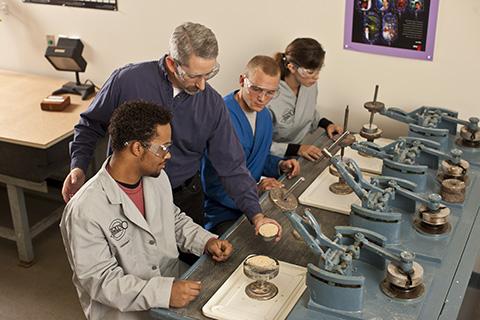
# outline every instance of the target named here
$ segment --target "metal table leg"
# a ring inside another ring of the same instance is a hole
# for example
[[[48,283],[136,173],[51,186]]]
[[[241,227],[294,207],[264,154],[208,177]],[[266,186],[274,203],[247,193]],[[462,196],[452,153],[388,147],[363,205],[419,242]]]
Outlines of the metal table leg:
[[[29,267],[33,264],[34,256],[32,240],[35,236],[39,234],[49,226],[55,223],[61,217],[62,207],[56,210],[30,228],[27,214],[24,190],[31,190],[46,194],[48,193],[48,187],[46,182],[35,182],[0,174],[0,181],[6,185],[13,225],[13,230],[0,225],[0,237],[15,241],[16,242],[20,266]]]
[[[14,185],[7,184],[7,189],[9,202],[16,240],[18,253],[20,262],[21,265],[27,267],[32,265],[34,257],[32,242],[25,202],[24,192],[22,188]]]

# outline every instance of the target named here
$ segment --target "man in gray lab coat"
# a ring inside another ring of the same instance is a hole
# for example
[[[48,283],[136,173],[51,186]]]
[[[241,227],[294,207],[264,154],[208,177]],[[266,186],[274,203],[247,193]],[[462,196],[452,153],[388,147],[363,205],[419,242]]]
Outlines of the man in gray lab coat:
[[[184,307],[200,293],[201,285],[200,281],[175,280],[180,274],[182,268],[177,249],[199,255],[209,253],[215,261],[224,261],[231,255],[233,248],[227,240],[221,240],[195,223],[173,203],[171,185],[163,169],[170,158],[169,148],[171,143],[170,112],[157,105],[141,101],[126,103],[116,109],[111,120],[109,131],[111,138],[113,153],[105,162],[99,172],[81,188],[66,206],[60,225],[66,251],[73,273],[73,279],[86,319],[139,319],[148,318],[148,309],[153,308]]]

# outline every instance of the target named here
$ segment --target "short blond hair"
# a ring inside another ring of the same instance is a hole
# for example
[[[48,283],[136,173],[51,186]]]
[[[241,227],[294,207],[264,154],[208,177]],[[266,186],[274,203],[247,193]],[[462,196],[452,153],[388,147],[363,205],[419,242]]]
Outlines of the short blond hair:
[[[275,76],[280,75],[280,69],[278,65],[275,60],[271,57],[263,55],[256,55],[248,62],[246,68],[245,72],[248,76],[253,71],[256,69],[260,69],[264,73],[269,76]]]

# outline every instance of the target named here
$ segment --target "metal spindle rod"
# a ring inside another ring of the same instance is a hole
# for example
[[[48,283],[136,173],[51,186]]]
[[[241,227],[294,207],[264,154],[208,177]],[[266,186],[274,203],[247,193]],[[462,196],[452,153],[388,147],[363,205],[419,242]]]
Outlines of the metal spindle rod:
[[[343,127],[344,131],[347,131],[349,114],[349,105],[347,105],[345,110],[344,117],[344,122]],[[344,147],[342,147],[341,150],[341,158],[343,161],[344,151]]]
[[[371,112],[369,122],[369,129],[371,129],[373,121],[374,116],[374,112]]]
[[[376,85],[375,88],[373,103],[375,105],[377,98],[379,86],[380,85]],[[371,129],[373,121],[374,116],[374,112],[371,112],[369,123],[369,129]]]
[[[286,200],[287,198],[293,191],[301,182],[305,181],[305,178],[303,177],[299,177],[299,178],[286,192],[283,197],[283,200]]]

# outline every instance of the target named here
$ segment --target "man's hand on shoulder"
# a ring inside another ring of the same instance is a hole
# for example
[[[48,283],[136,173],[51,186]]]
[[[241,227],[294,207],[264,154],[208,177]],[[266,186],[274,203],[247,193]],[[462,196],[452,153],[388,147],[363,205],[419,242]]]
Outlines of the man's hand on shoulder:
[[[68,202],[81,187],[85,182],[86,178],[85,174],[82,169],[78,168],[73,168],[70,172],[65,179],[62,189],[62,195],[65,202],[65,203],[69,203]]]
[[[221,240],[214,238],[212,238],[207,241],[205,248],[206,252],[210,254],[213,260],[220,262],[227,260],[231,255],[233,251],[233,247],[231,243],[229,241],[225,240]]]
[[[170,299],[169,303],[170,307],[179,308],[185,307],[199,295],[201,288],[201,281],[181,280],[174,280],[171,291]]]

